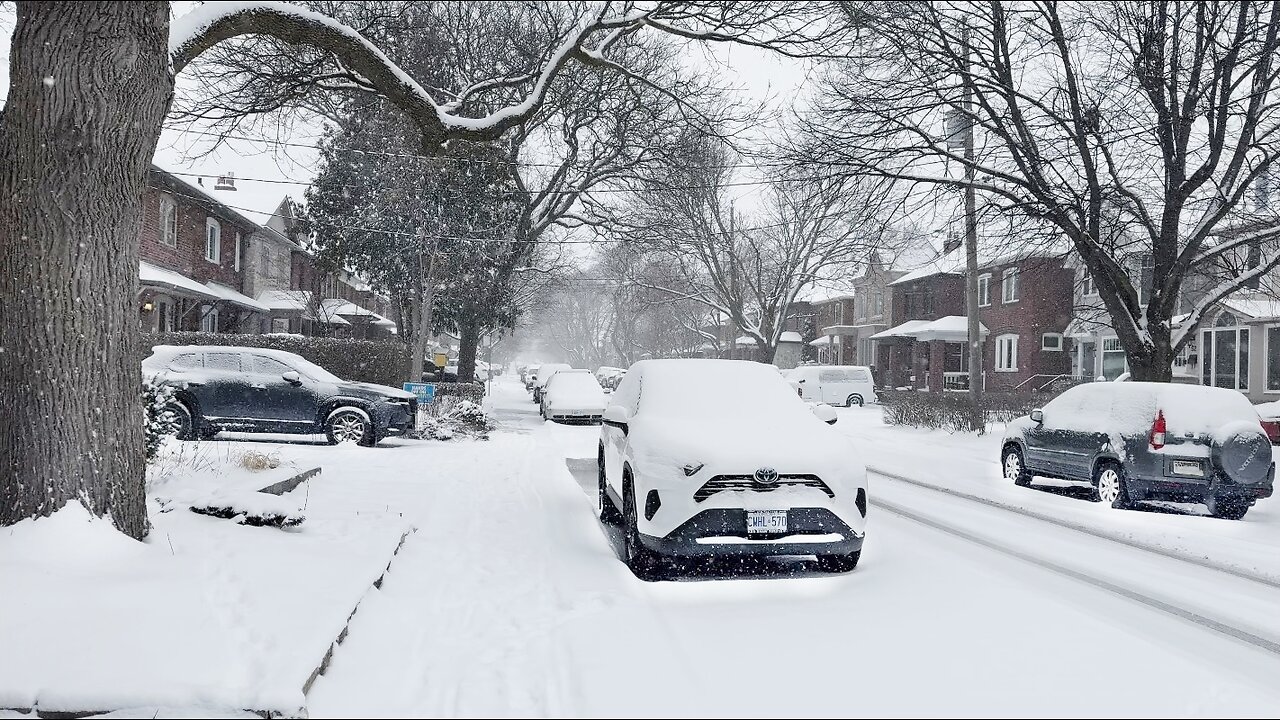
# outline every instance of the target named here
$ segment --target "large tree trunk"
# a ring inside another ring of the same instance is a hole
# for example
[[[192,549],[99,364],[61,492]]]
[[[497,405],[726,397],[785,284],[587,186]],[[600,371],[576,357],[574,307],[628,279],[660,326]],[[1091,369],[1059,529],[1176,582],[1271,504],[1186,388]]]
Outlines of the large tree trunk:
[[[480,333],[479,323],[472,321],[464,321],[460,327],[460,333],[458,355],[458,382],[471,382],[474,378],[475,365]]]
[[[96,515],[109,517],[122,532],[139,539],[148,531],[144,489],[144,454],[137,298],[138,236],[142,218],[141,193],[173,90],[168,53],[168,2],[51,2],[19,4],[10,57],[10,91],[0,121],[0,308],[0,399],[0,526],[51,514],[76,499]]]

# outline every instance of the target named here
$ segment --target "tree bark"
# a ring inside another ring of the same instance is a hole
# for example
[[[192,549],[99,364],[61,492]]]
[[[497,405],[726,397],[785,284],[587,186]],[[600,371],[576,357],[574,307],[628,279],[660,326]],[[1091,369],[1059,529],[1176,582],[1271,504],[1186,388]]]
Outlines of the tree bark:
[[[478,322],[468,321],[461,324],[458,355],[458,369],[457,373],[459,382],[470,382],[474,379],[475,371],[475,365],[480,334],[480,328]]]
[[[19,3],[10,54],[11,88],[0,121],[0,308],[0,395],[5,407],[0,416],[0,526],[49,515],[75,499],[96,515],[110,517],[117,528],[136,539],[147,533],[137,295],[138,237],[142,219],[141,199],[149,166],[173,92],[168,53],[168,2],[80,2],[76,3]]]

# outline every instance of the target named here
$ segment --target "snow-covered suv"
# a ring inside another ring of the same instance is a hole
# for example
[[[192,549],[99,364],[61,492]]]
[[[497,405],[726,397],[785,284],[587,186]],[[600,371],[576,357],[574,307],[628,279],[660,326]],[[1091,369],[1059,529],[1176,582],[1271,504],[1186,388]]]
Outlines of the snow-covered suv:
[[[661,574],[665,559],[730,555],[816,555],[822,570],[841,572],[856,567],[864,539],[867,504],[866,472],[847,439],[828,425],[837,417],[830,405],[806,405],[773,366],[746,361],[677,359],[640,361],[629,369],[605,412],[598,454],[598,490],[601,521],[623,524],[627,563],[640,578],[651,579]]]
[[[1143,499],[1204,503],[1215,517],[1241,519],[1255,500],[1271,496],[1275,470],[1271,445],[1263,431],[1257,412],[1241,393],[1228,389],[1163,383],[1125,382],[1117,383],[1087,383],[1068,390],[1041,408],[1007,425],[1001,456],[1005,477],[1019,485],[1027,485],[1035,475],[1092,483],[1094,498],[1121,509]]]

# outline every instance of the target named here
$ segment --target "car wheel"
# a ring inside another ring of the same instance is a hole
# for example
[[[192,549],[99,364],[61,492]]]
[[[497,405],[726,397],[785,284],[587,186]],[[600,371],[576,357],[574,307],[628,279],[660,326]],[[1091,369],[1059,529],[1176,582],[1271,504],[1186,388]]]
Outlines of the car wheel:
[[[1211,515],[1216,518],[1232,520],[1240,520],[1245,516],[1251,505],[1250,500],[1238,498],[1218,498],[1211,496],[1206,503]]]
[[[1022,453],[1019,447],[1011,444],[1005,448],[1002,460],[1005,478],[1020,486],[1029,486],[1032,475],[1026,469]]]
[[[852,571],[856,568],[860,559],[860,550],[849,554],[831,555],[818,555],[817,560],[818,566],[821,571],[831,573],[840,573]]]
[[[170,402],[163,412],[172,419],[175,425],[173,436],[180,440],[191,440],[197,437],[194,431],[195,423],[191,410],[182,402]]]
[[[864,398],[859,394],[851,394],[846,401],[846,407],[851,407],[856,406],[860,407],[864,406]]]
[[[1124,470],[1119,464],[1112,462],[1099,464],[1095,475],[1094,484],[1098,500],[1118,509],[1125,509],[1131,505]]]
[[[366,416],[361,412],[351,408],[337,410],[331,415],[326,423],[326,434],[330,444],[353,442],[368,446],[373,445],[376,441],[375,433]]]
[[[622,515],[608,495],[604,453],[603,447],[600,447],[598,455],[598,513],[600,521],[607,525],[616,525],[622,520]]]
[[[628,567],[639,579],[650,582],[665,579],[660,557],[644,546],[640,539],[637,510],[634,498],[634,490],[629,478],[624,478],[623,498],[624,546],[625,561]]]

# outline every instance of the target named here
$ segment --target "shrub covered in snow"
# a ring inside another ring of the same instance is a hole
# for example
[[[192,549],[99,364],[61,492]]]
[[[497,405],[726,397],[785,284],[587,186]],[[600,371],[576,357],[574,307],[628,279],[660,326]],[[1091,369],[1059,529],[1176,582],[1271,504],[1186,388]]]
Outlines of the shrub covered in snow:
[[[325,368],[342,379],[400,387],[407,373],[408,353],[405,345],[398,341],[368,341],[334,338],[308,337],[280,334],[266,335],[183,332],[143,333],[144,358],[155,345],[235,345],[280,350],[294,353]]]
[[[913,391],[879,391],[878,396],[885,424],[945,430],[949,432],[979,431],[984,432],[991,423],[1008,422],[1029,413],[1031,409],[1042,406],[1058,393],[983,393],[980,411],[982,427],[974,428],[974,413],[969,395],[964,393]]]
[[[491,422],[481,406],[475,402],[451,397],[439,398],[420,413],[420,421],[416,436],[423,439],[448,440],[463,437],[487,439],[489,431],[493,429]]]
[[[155,458],[165,439],[173,435],[177,430],[177,419],[166,409],[173,401],[173,391],[171,387],[144,379],[142,390],[144,409],[145,447],[145,457],[149,461]]]

